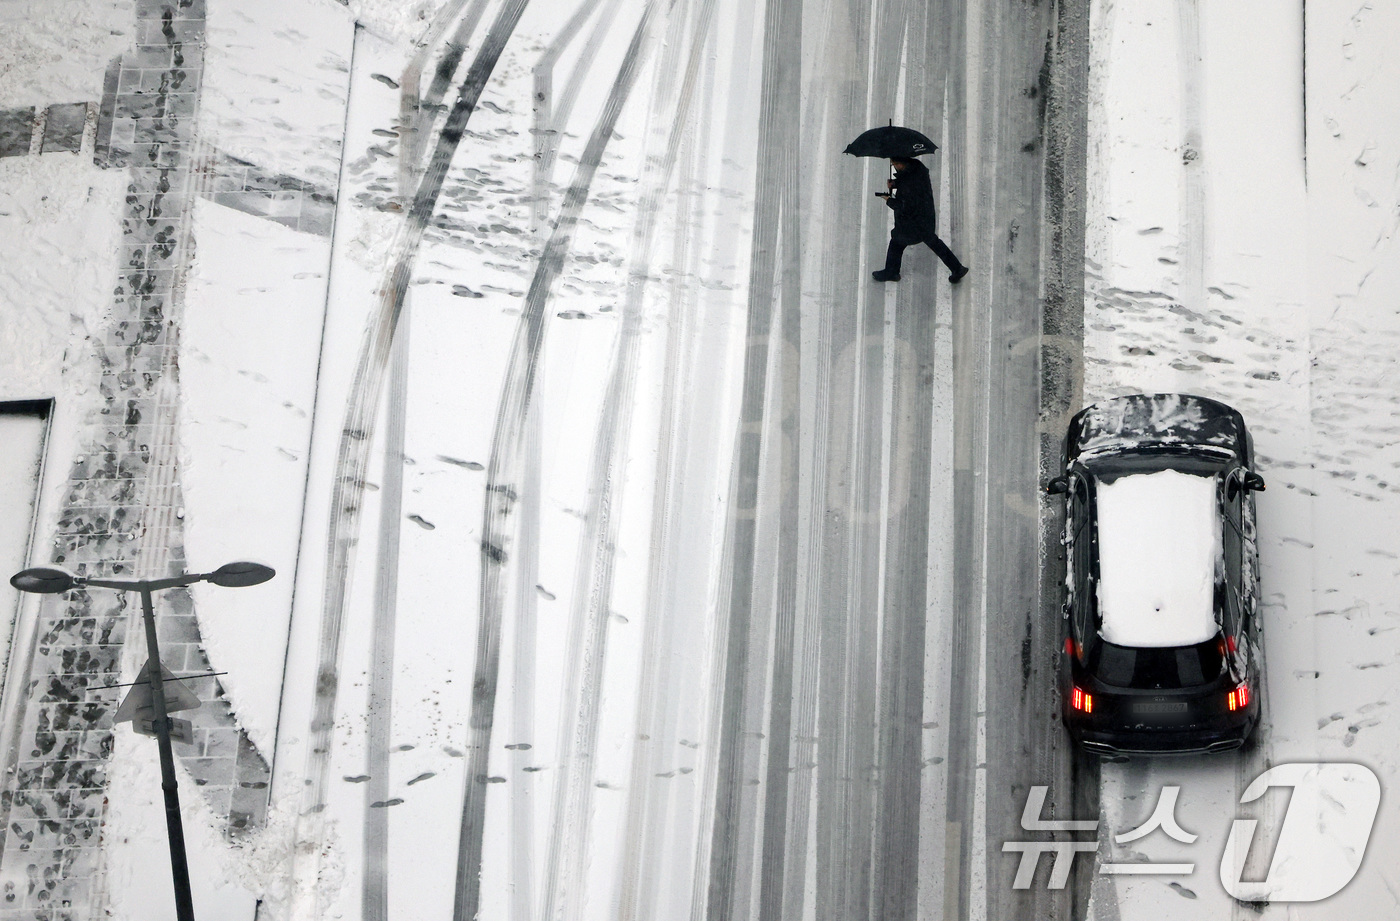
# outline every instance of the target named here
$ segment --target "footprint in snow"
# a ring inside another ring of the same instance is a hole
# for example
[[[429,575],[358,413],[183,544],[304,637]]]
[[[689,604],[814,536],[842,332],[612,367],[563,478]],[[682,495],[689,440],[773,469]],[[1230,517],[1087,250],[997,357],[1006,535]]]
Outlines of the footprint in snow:
[[[356,775],[352,776],[344,776],[343,780],[352,783],[360,783],[365,782],[372,778],[368,775]]]
[[[384,74],[372,73],[371,78],[380,82],[392,89],[399,89],[401,84]]]
[[[409,780],[406,785],[411,786],[422,781],[429,779],[436,776],[435,772],[424,772]]]
[[[375,802],[370,804],[370,808],[384,808],[401,804],[406,801],[404,799],[395,797],[388,800]]]
[[[1183,886],[1179,883],[1173,882],[1169,884],[1171,888],[1177,891],[1181,895],[1190,899],[1196,899],[1197,897],[1196,893],[1190,889]]]
[[[427,521],[420,516],[415,514],[407,515],[408,519],[426,530],[434,530],[436,526],[432,523]]]
[[[437,455],[436,459],[440,461],[474,471],[480,471],[485,469],[483,465],[477,462],[463,460],[443,455]]]

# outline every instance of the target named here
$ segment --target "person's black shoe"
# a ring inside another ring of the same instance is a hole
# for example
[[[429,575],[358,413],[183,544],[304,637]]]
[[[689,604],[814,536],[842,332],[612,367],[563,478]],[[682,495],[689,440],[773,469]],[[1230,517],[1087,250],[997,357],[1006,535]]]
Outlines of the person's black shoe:
[[[899,273],[882,269],[872,273],[873,279],[879,282],[898,282],[901,277]]]
[[[949,278],[950,284],[956,284],[960,282],[964,276],[968,275],[969,269],[965,266],[959,266],[959,268],[953,271]]]

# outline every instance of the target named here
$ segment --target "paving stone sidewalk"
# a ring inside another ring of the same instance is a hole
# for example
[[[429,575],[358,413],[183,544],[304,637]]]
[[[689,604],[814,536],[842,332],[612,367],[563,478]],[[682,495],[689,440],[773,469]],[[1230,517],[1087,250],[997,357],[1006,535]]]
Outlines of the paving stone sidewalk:
[[[92,577],[157,577],[185,568],[176,432],[179,411],[178,326],[184,276],[194,252],[190,226],[194,198],[209,194],[213,173],[196,131],[204,53],[205,0],[137,0],[136,45],[110,71],[100,117],[86,104],[48,107],[43,151],[75,151],[89,118],[99,118],[97,160],[130,175],[123,224],[121,270],[102,342],[93,343],[100,367],[80,429],[81,452],[72,462],[61,516],[53,526],[52,562]],[[122,681],[122,667],[144,662],[138,595],[93,589],[43,601],[30,657],[11,666],[28,670],[22,725],[13,737],[0,805],[0,921],[95,921],[106,916],[102,843],[109,765],[115,739],[112,717],[123,689],[90,690]],[[176,745],[184,797],[203,796],[233,839],[265,821],[269,767],[240,729],[217,677],[186,682],[204,702],[200,709],[180,714],[195,723],[194,743]],[[181,588],[156,595],[162,658],[176,675],[209,671],[190,594]],[[0,156],[33,152],[24,133],[37,117],[32,109],[0,113]],[[323,232],[325,197],[299,187],[292,189],[313,213],[304,229]]]

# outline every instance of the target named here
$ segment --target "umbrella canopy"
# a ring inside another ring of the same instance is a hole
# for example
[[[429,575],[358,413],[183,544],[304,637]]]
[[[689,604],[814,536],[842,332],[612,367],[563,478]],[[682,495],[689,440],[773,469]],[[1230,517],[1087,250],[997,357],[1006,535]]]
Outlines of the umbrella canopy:
[[[867,130],[847,146],[844,152],[860,157],[895,158],[906,159],[934,152],[937,148],[935,144],[923,134],[913,129],[892,124]]]

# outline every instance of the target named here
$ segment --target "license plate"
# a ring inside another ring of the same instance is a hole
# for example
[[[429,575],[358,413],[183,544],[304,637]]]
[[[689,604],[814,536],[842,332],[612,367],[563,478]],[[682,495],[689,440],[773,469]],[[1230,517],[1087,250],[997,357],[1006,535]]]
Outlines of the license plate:
[[[1134,712],[1159,714],[1166,713],[1178,713],[1187,711],[1187,703],[1183,701],[1147,701],[1137,703],[1134,708]]]

